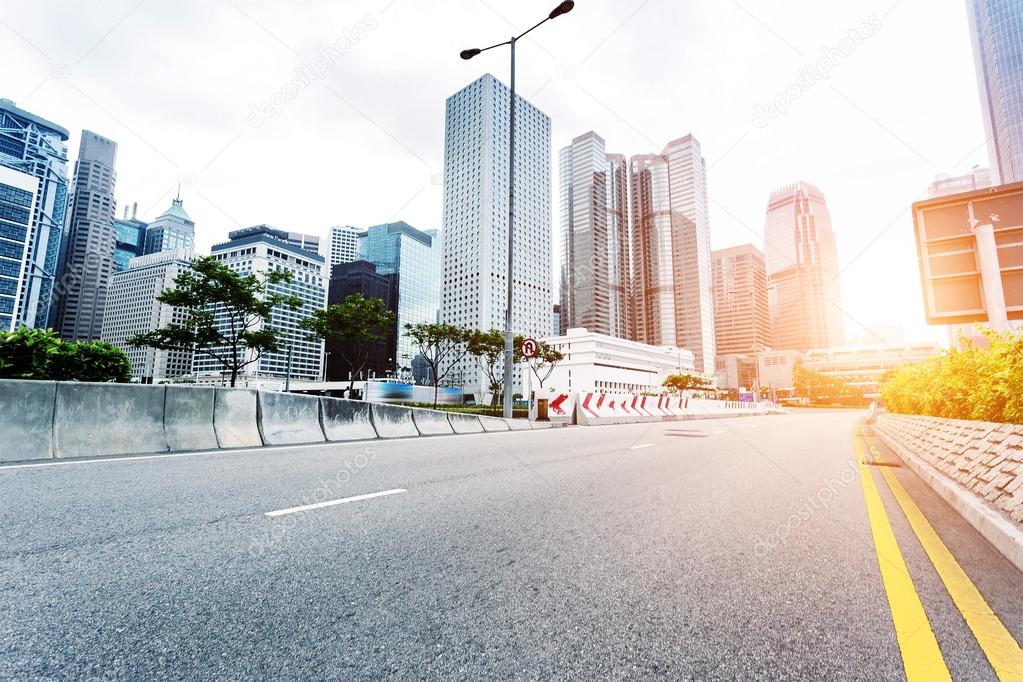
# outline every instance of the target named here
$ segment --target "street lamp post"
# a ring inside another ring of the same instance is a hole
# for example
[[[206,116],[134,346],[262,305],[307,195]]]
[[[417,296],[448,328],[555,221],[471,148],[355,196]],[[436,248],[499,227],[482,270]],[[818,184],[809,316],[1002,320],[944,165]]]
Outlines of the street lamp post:
[[[484,48],[475,48],[464,50],[460,53],[462,59],[469,60],[483,52],[509,44],[511,54],[509,114],[509,176],[507,280],[507,297],[505,321],[505,346],[503,415],[508,419],[512,418],[513,395],[514,343],[514,334],[512,326],[513,280],[513,258],[514,236],[513,225],[514,203],[515,85],[515,46],[517,41],[547,21],[567,13],[573,9],[575,0],[564,0],[548,16],[521,34],[512,37],[507,41]]]

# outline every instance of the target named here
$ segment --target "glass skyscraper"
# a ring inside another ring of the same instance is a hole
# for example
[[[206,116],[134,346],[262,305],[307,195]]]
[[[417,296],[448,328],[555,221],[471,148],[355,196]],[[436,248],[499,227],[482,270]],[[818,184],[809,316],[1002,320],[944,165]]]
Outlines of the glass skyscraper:
[[[0,99],[0,167],[12,170],[0,184],[14,190],[5,190],[5,203],[20,215],[24,212],[15,208],[25,199],[19,192],[31,191],[33,198],[27,223],[5,218],[8,233],[0,238],[0,289],[15,290],[15,294],[5,294],[0,301],[0,329],[11,329],[18,326],[47,327],[52,297],[61,293],[54,292],[68,193],[66,142],[70,136],[66,129],[17,107],[10,100]],[[22,227],[25,231],[24,237],[19,237]]]
[[[175,250],[185,250],[190,251],[194,249],[194,242],[195,224],[183,207],[183,201],[179,196],[172,200],[172,205],[152,223],[148,227],[145,235],[144,254],[149,254]]]
[[[114,220],[115,239],[114,262],[114,272],[122,272],[128,269],[129,261],[133,258],[144,254],[145,239],[147,230],[147,223],[137,219],[133,213],[130,218],[126,206],[123,218]]]
[[[972,42],[980,92],[982,112],[988,144],[993,184],[1006,184],[1023,181],[1023,0],[967,0]]]
[[[437,322],[440,303],[441,261],[439,250],[435,248],[435,235],[415,229],[403,221],[370,227],[359,235],[358,250],[359,259],[375,265],[378,275],[396,275],[397,295],[397,340],[394,358],[394,366],[399,377],[412,378],[418,383],[429,383],[430,378],[421,361],[417,361],[418,349],[404,331],[405,324],[432,323]]]

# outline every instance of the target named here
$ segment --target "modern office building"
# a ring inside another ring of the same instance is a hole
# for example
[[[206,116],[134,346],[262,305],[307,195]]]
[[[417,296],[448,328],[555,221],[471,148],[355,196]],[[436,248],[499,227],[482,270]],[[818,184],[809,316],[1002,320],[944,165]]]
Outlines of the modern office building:
[[[489,73],[447,98],[445,120],[442,304],[440,320],[465,327],[483,329],[504,329],[508,286],[509,90]],[[552,309],[551,234],[551,118],[520,96],[516,98],[515,194],[512,325],[515,333],[539,339],[549,335]],[[467,391],[482,395],[489,390],[489,383],[471,358],[453,371]],[[523,375],[520,368],[514,368],[514,391],[521,392]]]
[[[992,175],[992,184],[997,185],[1023,181],[1023,0],[967,0],[970,29],[979,89]]]
[[[378,275],[396,275],[397,298],[396,313],[397,340],[392,354],[393,362],[391,368],[400,378],[413,380],[417,383],[432,383],[428,368],[419,356],[418,348],[405,332],[405,324],[436,323],[441,299],[440,285],[441,254],[434,246],[434,237],[400,221],[370,227],[359,235],[358,253],[360,259],[374,265]]]
[[[632,332],[630,325],[631,257],[631,244],[629,227],[628,186],[628,164],[624,155],[618,154],[607,154],[606,159],[606,199],[608,246],[608,290],[610,299],[608,310],[610,335],[622,338],[631,338]]]
[[[5,180],[0,182],[15,191],[7,190],[9,198],[8,205],[23,205],[27,198],[19,192],[31,191],[33,198],[24,237],[20,237],[19,220],[15,217],[0,245],[0,277],[5,278],[0,286],[8,290],[14,287],[16,293],[5,295],[0,303],[0,329],[11,329],[19,326],[45,327],[49,324],[51,299],[62,294],[63,289],[55,285],[67,204],[68,188],[66,143],[70,134],[64,128],[17,107],[9,100],[0,98],[0,166],[18,174],[5,173]],[[23,176],[34,178],[35,185],[28,190],[28,181]]]
[[[750,243],[712,252],[716,350],[717,355],[730,355],[754,352],[770,347],[772,343],[770,315],[768,303],[766,270],[763,253]]]
[[[557,392],[574,392],[597,391],[658,394],[663,392],[663,382],[671,374],[694,374],[696,370],[693,353],[683,348],[654,346],[603,334],[593,333],[581,328],[572,328],[565,334],[543,340],[564,354],[564,359],[558,363],[541,389],[535,377],[533,381],[533,390],[541,396]]]
[[[991,168],[976,166],[968,173],[957,176],[951,176],[946,174],[938,175],[928,188],[928,197],[933,198],[981,189],[992,186]]]
[[[230,233],[232,239],[253,235],[268,235],[296,247],[322,256],[320,252],[321,246],[319,237],[280,229],[264,224],[258,225],[233,231]]]
[[[116,206],[114,195],[116,179],[115,170],[117,143],[90,131],[84,130],[81,137],[72,196],[61,247],[60,268],[60,285],[66,289],[62,295],[55,297],[51,318],[53,328],[66,340],[97,340],[101,336],[105,302],[114,268],[115,232],[113,224]]]
[[[561,335],[561,313],[560,304],[556,304],[553,306],[552,317],[551,335],[557,336]]]
[[[325,378],[329,381],[349,381],[349,372],[355,372],[357,379],[391,376],[395,371],[396,365],[395,361],[398,338],[397,318],[399,307],[399,272],[382,274],[373,263],[361,260],[335,264],[331,269],[328,293],[328,305],[341,304],[350,294],[361,293],[366,299],[380,299],[396,317],[384,339],[369,345],[365,365],[360,372],[356,366],[362,351],[348,342],[330,341],[326,343],[327,366]]]
[[[160,302],[156,298],[164,289],[173,288],[175,277],[189,269],[194,254],[186,250],[172,250],[134,257],[127,263],[127,268],[114,274],[107,298],[102,329],[102,339],[123,350],[132,364],[132,377],[142,383],[159,383],[190,374],[194,357],[191,351],[161,350],[144,346],[131,346],[127,342],[133,335],[163,328],[170,324],[183,324],[187,319],[187,312]]]
[[[843,320],[836,245],[829,212],[824,196],[818,188],[806,182],[800,181],[772,192],[768,204],[765,229],[765,254],[772,333],[772,348],[776,350],[798,350],[804,353],[811,348],[832,347],[844,344]]]
[[[129,211],[129,207],[125,205],[123,218],[114,219],[115,242],[114,261],[114,273],[126,270],[131,259],[144,254],[146,232],[148,224],[137,219],[137,203],[134,203]]]
[[[711,288],[712,270],[706,170],[699,143],[691,134],[668,143],[661,154],[632,156],[629,163],[632,253],[632,288],[631,293],[634,339],[653,345],[671,344],[691,349],[694,353],[697,371],[710,375],[715,371],[715,343],[713,301]]]
[[[324,254],[327,258],[328,265],[332,266],[337,264],[353,262],[358,259],[358,237],[360,230],[352,226],[332,226],[330,229],[328,243],[329,253]]]
[[[29,237],[32,227],[38,181],[37,177],[0,165],[0,331],[12,331],[15,327],[15,312],[18,307],[19,295],[26,274]]]
[[[210,254],[225,265],[242,274],[266,273],[272,270],[291,271],[293,282],[270,285],[270,293],[297,296],[303,303],[297,311],[278,306],[273,312],[269,325],[283,334],[284,343],[280,351],[265,354],[243,370],[239,376],[240,385],[258,385],[281,386],[288,375],[290,346],[290,376],[293,381],[318,381],[322,378],[323,342],[308,339],[308,332],[299,328],[298,323],[326,304],[325,259],[317,253],[296,246],[278,237],[279,230],[263,226],[230,231],[228,241],[214,245]],[[207,381],[218,380],[226,375],[217,360],[196,353],[193,363],[193,374]],[[229,329],[226,313],[217,309],[216,316],[223,328]]]
[[[195,224],[183,207],[183,201],[178,195],[173,201],[170,207],[147,227],[145,238],[144,253],[148,254],[166,251],[186,250],[190,251],[194,250],[195,236]]]

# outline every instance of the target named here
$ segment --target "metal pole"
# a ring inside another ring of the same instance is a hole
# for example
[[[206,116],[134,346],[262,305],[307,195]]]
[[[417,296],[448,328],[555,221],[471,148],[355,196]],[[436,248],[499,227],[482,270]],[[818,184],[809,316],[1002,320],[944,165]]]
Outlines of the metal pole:
[[[292,344],[288,344],[287,362],[286,377],[285,388],[285,392],[290,392],[290,383],[292,367]]]
[[[507,273],[507,298],[505,322],[505,354],[503,415],[507,420],[513,417],[513,385],[514,334],[512,329],[513,283],[513,263],[514,231],[513,227],[514,205],[515,109],[515,52],[516,38],[512,37],[510,42],[511,52],[509,136],[509,190]]]
[[[1008,321],[993,223],[998,219],[993,215],[988,222],[982,223],[974,217],[973,202],[968,205],[971,228],[976,240],[977,258],[980,270],[983,294],[990,327],[997,332],[1004,332],[1008,327]]]

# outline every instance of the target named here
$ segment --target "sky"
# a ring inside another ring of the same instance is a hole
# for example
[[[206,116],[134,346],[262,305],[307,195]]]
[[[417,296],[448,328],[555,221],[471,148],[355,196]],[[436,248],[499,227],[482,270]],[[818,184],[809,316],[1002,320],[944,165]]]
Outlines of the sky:
[[[544,18],[557,0],[298,0],[286,3],[263,0],[34,0],[0,0],[0,96],[69,129],[72,162],[84,128],[118,141],[117,196],[119,207],[138,201],[139,218],[153,220],[168,207],[180,184],[185,207],[197,224],[197,247],[204,251],[238,227],[264,223],[294,231],[325,235],[330,225],[367,226],[401,219],[420,229],[441,228],[444,99],[488,71],[507,83],[508,50],[496,50],[463,62],[460,50],[499,42]],[[574,11],[542,27],[518,44],[517,90],[552,117],[553,155],[578,135],[593,129],[606,140],[608,151],[629,155],[660,151],[668,141],[691,133],[699,139],[707,163],[713,248],[751,242],[763,248],[764,215],[770,191],[797,180],[812,182],[825,193],[837,238],[847,338],[856,338],[880,323],[900,324],[909,340],[945,340],[945,329],[925,325],[910,209],[938,173],[960,174],[988,161],[964,0],[864,0],[855,4],[806,0],[722,0],[713,3],[670,0],[578,0]],[[552,193],[555,232],[558,192]]]

